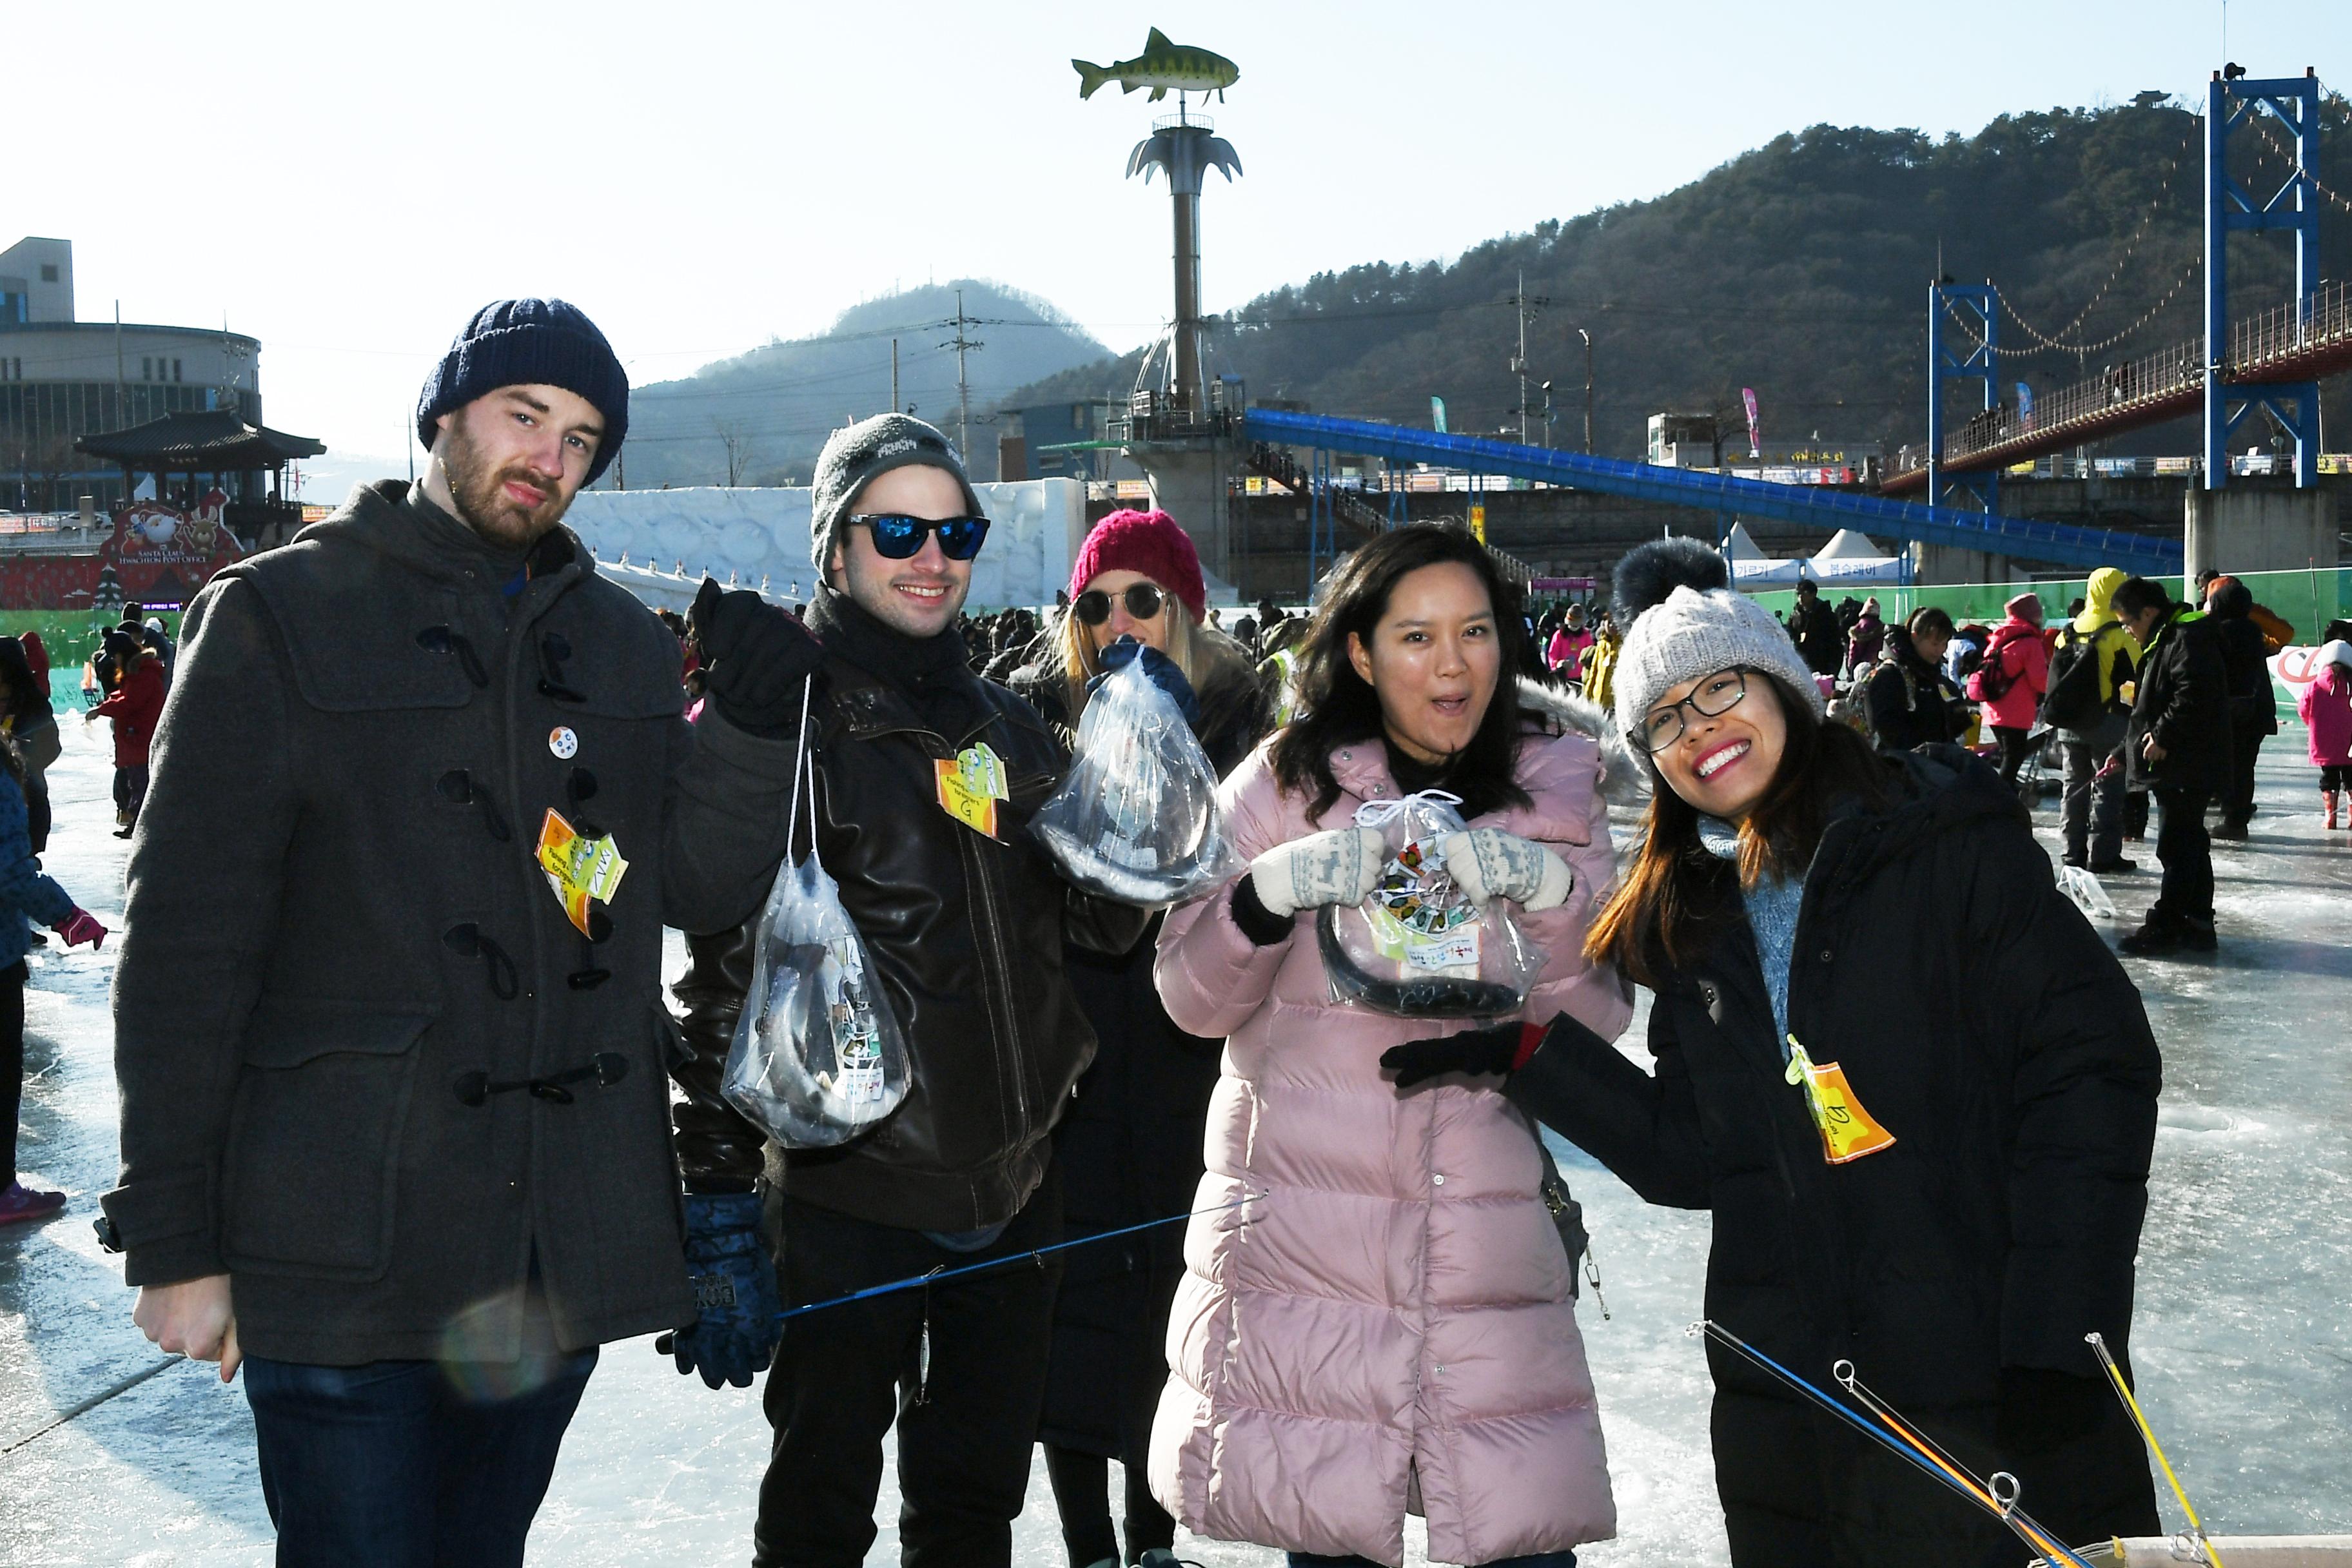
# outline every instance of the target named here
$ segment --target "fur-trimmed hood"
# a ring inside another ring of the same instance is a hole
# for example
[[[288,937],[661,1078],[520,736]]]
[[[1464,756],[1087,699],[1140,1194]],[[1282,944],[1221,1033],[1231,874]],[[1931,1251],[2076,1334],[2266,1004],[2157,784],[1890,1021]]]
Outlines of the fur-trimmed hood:
[[[1598,704],[1576,694],[1522,678],[1520,684],[1520,702],[1528,712],[1541,716],[1567,731],[1587,735],[1600,745],[1603,759],[1599,792],[1611,804],[1630,806],[1644,804],[1651,794],[1651,769],[1622,736],[1613,718]]]

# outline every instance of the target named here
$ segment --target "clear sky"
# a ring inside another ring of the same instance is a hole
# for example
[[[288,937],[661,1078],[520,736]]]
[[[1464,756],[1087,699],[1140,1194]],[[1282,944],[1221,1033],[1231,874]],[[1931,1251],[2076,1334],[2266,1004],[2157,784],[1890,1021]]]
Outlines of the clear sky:
[[[2224,50],[2221,0],[1441,0],[940,3],[708,3],[164,5],[8,5],[0,75],[11,143],[0,185],[0,246],[25,233],[72,238],[81,317],[229,327],[261,338],[268,419],[343,451],[394,458],[420,379],[464,318],[491,298],[562,295],[598,320],[641,384],[767,341],[820,331],[842,308],[928,278],[991,277],[1043,295],[1119,350],[1150,337],[1171,308],[1165,187],[1120,177],[1155,110],[1111,88],[1080,103],[1072,56],[1106,63],[1139,53],[1149,26],[1234,58],[1242,79],[1212,114],[1247,169],[1234,186],[1212,174],[1203,216],[1205,305],[1223,310],[1273,286],[1360,261],[1444,258],[1488,237],[1669,190],[1783,131],[1822,122],[1971,132],[2002,111],[2121,101],[2147,88],[2195,95]],[[2352,86],[2352,0],[2231,0],[2226,49],[2259,77],[2317,69],[2338,90]]]

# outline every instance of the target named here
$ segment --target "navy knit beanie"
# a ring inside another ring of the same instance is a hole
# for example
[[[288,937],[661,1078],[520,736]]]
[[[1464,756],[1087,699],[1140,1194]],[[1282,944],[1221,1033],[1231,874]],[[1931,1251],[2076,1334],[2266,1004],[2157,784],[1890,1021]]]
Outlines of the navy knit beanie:
[[[548,384],[573,393],[595,406],[606,426],[583,482],[583,488],[601,476],[621,447],[627,429],[629,388],[625,372],[602,332],[583,311],[561,300],[520,299],[497,301],[480,310],[458,334],[421,390],[416,420],[419,443],[430,449],[439,416],[503,386]]]

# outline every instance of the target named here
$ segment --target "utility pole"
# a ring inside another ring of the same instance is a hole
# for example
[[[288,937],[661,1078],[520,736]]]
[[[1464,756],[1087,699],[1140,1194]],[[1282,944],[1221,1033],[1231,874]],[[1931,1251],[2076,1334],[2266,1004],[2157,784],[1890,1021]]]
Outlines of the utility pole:
[[[1528,383],[1527,328],[1543,306],[1549,302],[1546,298],[1531,299],[1525,294],[1524,272],[1522,268],[1517,275],[1517,287],[1511,300],[1517,317],[1518,348],[1510,363],[1510,370],[1517,377],[1518,390],[1517,407],[1519,445],[1528,445]]]
[[[890,411],[895,414],[900,411],[899,349],[898,340],[895,336],[891,341],[891,383]]]
[[[1594,386],[1592,338],[1589,331],[1580,327],[1577,331],[1584,344],[1586,363],[1584,422],[1584,452],[1590,457],[1593,452],[1593,406]]]
[[[985,344],[964,335],[967,326],[979,324],[979,319],[969,317],[963,307],[963,290],[957,289],[958,313],[950,324],[956,329],[956,335],[950,342],[940,346],[952,349],[958,353],[958,384],[959,396],[960,455],[966,463],[970,463],[969,429],[969,388],[965,358],[967,352],[982,348]]]

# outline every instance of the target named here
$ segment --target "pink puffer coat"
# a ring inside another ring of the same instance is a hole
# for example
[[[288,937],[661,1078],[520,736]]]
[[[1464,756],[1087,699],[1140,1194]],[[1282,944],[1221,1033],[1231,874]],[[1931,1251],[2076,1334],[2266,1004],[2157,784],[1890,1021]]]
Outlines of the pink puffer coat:
[[[1169,915],[1160,942],[1156,979],[1171,1016],[1182,1029],[1229,1038],[1210,1113],[1200,1209],[1263,1192],[1264,1201],[1192,1222],[1168,1339],[1171,1373],[1152,1432],[1149,1479],[1160,1501],[1195,1533],[1297,1551],[1402,1563],[1403,1516],[1424,1514],[1433,1560],[1474,1565],[1611,1537],[1615,1521],[1595,1399],[1570,1298],[1570,1266],[1539,1192],[1540,1160],[1528,1121],[1490,1083],[1450,1079],[1401,1095],[1378,1065],[1388,1047],[1473,1026],[1410,1020],[1332,1005],[1314,932],[1315,912],[1303,910],[1287,942],[1259,949],[1234,924],[1224,891]],[[1565,907],[1522,918],[1549,959],[1523,1016],[1546,1020],[1563,1009],[1612,1038],[1631,1016],[1613,974],[1588,965],[1580,950],[1595,901],[1614,875],[1595,743],[1573,735],[1530,737],[1521,750],[1517,780],[1534,803],[1476,820],[1554,847],[1575,870],[1576,889]],[[1277,787],[1263,746],[1220,791],[1230,830],[1245,858],[1326,826],[1346,826],[1362,802],[1397,797],[1378,741],[1332,754],[1343,796],[1318,823]]]

